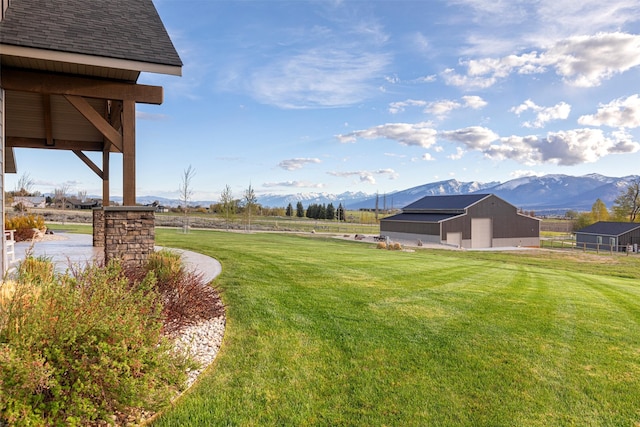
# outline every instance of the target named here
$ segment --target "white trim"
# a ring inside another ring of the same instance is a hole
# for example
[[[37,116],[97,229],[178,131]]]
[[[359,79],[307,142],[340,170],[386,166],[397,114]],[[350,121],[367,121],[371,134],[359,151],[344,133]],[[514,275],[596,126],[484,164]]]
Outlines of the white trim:
[[[100,67],[129,70],[143,72],[147,72],[180,76],[182,75],[182,66],[165,65],[140,61],[136,61],[121,59],[74,53],[56,51],[11,45],[0,44],[1,55],[14,56],[35,59],[86,65]]]

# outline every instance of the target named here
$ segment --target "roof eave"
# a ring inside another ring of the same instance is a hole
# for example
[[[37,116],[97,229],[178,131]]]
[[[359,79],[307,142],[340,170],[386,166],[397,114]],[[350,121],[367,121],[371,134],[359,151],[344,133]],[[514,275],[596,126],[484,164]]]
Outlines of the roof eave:
[[[146,62],[115,58],[112,58],[83,54],[48,50],[14,45],[0,44],[0,49],[2,55],[22,57],[47,61],[53,61],[92,66],[154,73],[178,76],[182,76],[182,66]]]

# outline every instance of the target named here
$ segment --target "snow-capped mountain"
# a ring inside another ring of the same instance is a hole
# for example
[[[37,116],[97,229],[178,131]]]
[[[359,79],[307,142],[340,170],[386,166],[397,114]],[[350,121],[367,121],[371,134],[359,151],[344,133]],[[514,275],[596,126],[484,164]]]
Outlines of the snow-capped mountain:
[[[460,182],[454,179],[430,183],[400,191],[388,194],[378,194],[378,209],[388,209],[401,208],[423,197],[433,195],[442,195],[465,194],[483,191],[484,189],[494,187],[498,182],[483,183],[475,182]],[[351,209],[355,209],[366,208],[371,209],[375,208],[376,200],[376,195],[371,196],[361,201],[355,201],[347,206]]]
[[[614,200],[631,181],[639,177],[632,176],[617,178],[594,174],[576,177],[567,175],[558,175],[554,174],[537,177],[525,177],[512,180],[483,190],[485,192],[493,193],[512,204],[527,210],[567,210],[571,209],[580,211],[589,210],[595,201],[599,198],[610,208],[613,204]]]
[[[258,203],[263,206],[276,207],[286,207],[290,202],[294,208],[300,201],[305,208],[312,204],[327,204],[332,203],[337,207],[341,202],[343,205],[350,205],[355,202],[369,198],[372,195],[361,192],[346,192],[339,194],[333,194],[321,192],[314,192],[310,193],[300,193],[285,195],[267,194],[258,196]]]
[[[399,209],[423,197],[431,195],[446,195],[480,193],[494,194],[515,206],[527,210],[533,210],[538,213],[549,212],[563,213],[568,210],[589,211],[599,197],[610,209],[616,197],[629,185],[632,180],[640,178],[636,175],[624,177],[609,177],[598,174],[590,174],[582,176],[575,176],[556,174],[518,178],[503,183],[497,182],[482,183],[477,181],[461,182],[454,179],[425,184],[400,191],[384,194],[369,194],[362,192],[347,192],[336,194],[314,192],[284,195],[266,194],[258,196],[258,203],[266,207],[286,207],[290,202],[294,208],[299,201],[305,208],[312,204],[324,204],[333,203],[336,208],[340,204],[349,209],[374,209],[378,199],[378,209]],[[181,201],[152,196],[142,196],[137,199],[138,203],[147,204],[157,201],[166,206],[179,206]],[[218,201],[190,201],[191,205],[210,206]]]

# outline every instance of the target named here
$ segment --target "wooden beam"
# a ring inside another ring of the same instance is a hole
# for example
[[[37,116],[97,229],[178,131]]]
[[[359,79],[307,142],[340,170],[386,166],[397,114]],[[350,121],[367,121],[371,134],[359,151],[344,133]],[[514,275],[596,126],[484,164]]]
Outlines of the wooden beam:
[[[103,202],[103,206],[110,206],[110,181],[109,183],[110,175],[110,153],[105,143],[105,148],[103,151],[103,175],[102,179],[103,185],[102,184],[103,190],[103,196],[102,194]]]
[[[135,206],[136,202],[136,178],[135,161],[135,101],[123,101],[122,124],[123,168],[123,206]]]
[[[67,150],[98,151],[103,151],[105,144],[100,141],[78,141],[54,139],[53,141],[54,145],[48,146],[46,138],[37,138],[17,137],[7,136],[5,142],[7,147],[16,148],[54,149]],[[105,145],[109,147],[113,147],[110,143]]]
[[[33,92],[45,94],[71,95],[106,99],[134,101],[134,102],[160,105],[163,101],[163,88],[159,86],[142,85],[138,84],[84,77],[79,77],[60,75],[44,72],[19,70],[7,67],[3,67],[0,77],[0,86],[7,90],[13,90],[27,92]]]
[[[81,151],[79,150],[71,150],[91,169],[102,179],[103,179],[103,174],[99,167],[89,158]]]
[[[65,95],[65,97],[94,127],[103,134],[105,138],[117,148],[121,153],[123,149],[122,135],[117,131],[82,97],[73,95]],[[135,107],[135,101],[134,103],[134,109]]]
[[[45,132],[46,146],[54,146],[52,125],[51,112],[51,102],[50,95],[46,94],[42,95],[43,107],[43,111]]]

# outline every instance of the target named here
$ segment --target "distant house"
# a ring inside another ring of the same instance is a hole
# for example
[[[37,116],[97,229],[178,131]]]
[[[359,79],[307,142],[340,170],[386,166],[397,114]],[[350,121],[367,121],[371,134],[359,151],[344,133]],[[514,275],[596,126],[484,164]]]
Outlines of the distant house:
[[[42,196],[15,196],[10,206],[14,207],[21,204],[25,208],[46,208],[46,198]]]
[[[73,210],[78,210],[91,209],[103,206],[99,200],[91,200],[91,199],[83,201],[79,199],[71,197],[71,198],[65,199],[64,204],[64,209]],[[63,208],[63,205],[61,201],[58,201],[53,204],[57,209]]]
[[[626,251],[628,246],[631,246],[632,250],[637,251],[640,244],[640,223],[618,222],[610,222],[600,221],[575,232],[576,238],[576,245],[578,248],[620,251]]]
[[[400,214],[385,218],[380,221],[380,233],[394,240],[419,241],[427,243],[445,244],[465,248],[484,248],[517,246],[540,247],[540,220],[519,213],[516,207],[492,194],[469,194],[465,195],[427,196],[403,208]]]

